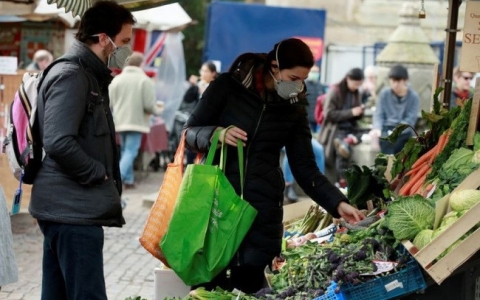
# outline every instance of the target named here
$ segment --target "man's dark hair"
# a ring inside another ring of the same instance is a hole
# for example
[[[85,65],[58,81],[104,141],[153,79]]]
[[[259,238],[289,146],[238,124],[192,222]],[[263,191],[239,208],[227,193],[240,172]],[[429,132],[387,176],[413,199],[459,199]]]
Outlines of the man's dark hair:
[[[97,1],[92,7],[88,9],[82,17],[76,37],[79,41],[87,44],[98,43],[98,37],[92,37],[92,35],[103,33],[112,38],[113,38],[121,31],[123,24],[134,24],[137,22],[129,10],[113,1]]]

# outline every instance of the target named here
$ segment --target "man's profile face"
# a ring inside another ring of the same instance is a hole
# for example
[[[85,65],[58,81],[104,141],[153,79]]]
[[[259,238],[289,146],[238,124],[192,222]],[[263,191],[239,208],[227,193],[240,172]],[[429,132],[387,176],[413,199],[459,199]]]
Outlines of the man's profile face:
[[[113,41],[117,47],[122,47],[122,46],[130,44],[130,43],[132,39],[132,35],[133,29],[132,31],[133,25],[131,24],[123,24],[122,27],[121,31],[114,37]],[[113,48],[114,50],[114,46],[112,44]]]
[[[473,74],[469,72],[462,72],[458,75],[455,75],[454,78],[455,84],[458,89],[463,90],[469,90],[470,88],[470,84],[473,79]]]

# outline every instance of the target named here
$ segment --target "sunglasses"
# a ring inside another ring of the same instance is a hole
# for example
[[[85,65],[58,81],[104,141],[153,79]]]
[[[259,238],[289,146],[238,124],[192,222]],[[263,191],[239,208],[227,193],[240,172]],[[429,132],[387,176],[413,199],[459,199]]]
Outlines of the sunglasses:
[[[474,79],[472,78],[474,77],[462,76],[463,79],[467,81]]]

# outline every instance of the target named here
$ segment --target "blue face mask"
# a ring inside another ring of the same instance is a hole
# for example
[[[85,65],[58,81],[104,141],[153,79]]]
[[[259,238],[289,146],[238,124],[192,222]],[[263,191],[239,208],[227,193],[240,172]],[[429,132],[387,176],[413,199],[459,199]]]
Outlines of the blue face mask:
[[[303,91],[304,86],[303,82],[297,81],[286,81],[282,80],[280,72],[278,73],[281,79],[277,80],[272,73],[270,73],[274,80],[274,85],[278,95],[282,98],[286,100],[290,100],[291,104],[298,101],[298,94]],[[280,46],[281,42],[277,47],[276,52],[276,59],[278,66],[279,71],[280,71],[280,65],[278,58],[278,50]]]

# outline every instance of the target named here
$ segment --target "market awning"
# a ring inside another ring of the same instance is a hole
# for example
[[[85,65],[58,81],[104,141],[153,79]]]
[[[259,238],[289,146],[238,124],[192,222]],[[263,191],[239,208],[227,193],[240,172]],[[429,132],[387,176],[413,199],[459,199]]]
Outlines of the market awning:
[[[48,4],[47,0],[39,0],[38,4],[33,12],[23,15],[19,16],[30,21],[40,22],[55,18],[58,18],[69,27],[74,27],[75,23],[80,20],[80,17],[74,17],[71,12],[66,13],[64,8],[59,8],[54,4]]]
[[[162,5],[163,6],[133,12],[134,16],[137,21],[136,27],[144,29],[148,31],[157,30],[165,31],[170,29],[177,28],[190,24],[193,20],[191,18],[180,5],[179,3],[170,3],[172,4]]]
[[[97,0],[48,0],[48,4],[55,4],[59,7],[65,8],[66,12],[72,12],[73,16],[82,16],[86,10],[92,6]],[[165,0],[116,0],[116,2],[127,8],[132,11],[136,11],[156,7],[165,4],[171,3],[177,1]]]

